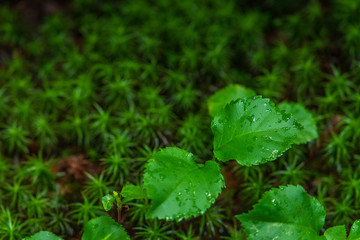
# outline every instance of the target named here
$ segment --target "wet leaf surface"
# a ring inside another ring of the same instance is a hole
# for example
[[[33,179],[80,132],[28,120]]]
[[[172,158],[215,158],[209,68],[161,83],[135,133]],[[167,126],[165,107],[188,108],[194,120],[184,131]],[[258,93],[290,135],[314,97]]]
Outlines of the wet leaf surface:
[[[288,150],[295,141],[302,127],[291,115],[279,110],[269,99],[258,97],[253,98],[239,99],[226,106],[224,110],[217,114],[212,122],[212,130],[214,134],[214,153],[217,158],[222,161],[226,161],[234,159],[240,164],[249,166],[267,162],[275,159],[282,155],[284,151]]]
[[[261,200],[254,207],[250,212],[236,216],[240,221],[249,237],[249,240],[267,240],[271,239],[282,240],[296,239],[309,240],[323,240],[323,236],[318,236],[324,224],[326,214],[324,208],[319,202],[318,200],[308,195],[304,189],[300,186],[290,186],[282,186],[279,188],[273,189],[265,193]]]
[[[224,179],[220,171],[219,165],[214,161],[207,161],[204,165],[200,164],[196,164],[193,154],[181,149],[174,147],[168,147],[157,152],[147,165],[144,177],[144,186],[147,191],[148,195],[151,200],[151,206],[147,217],[171,220],[179,220],[198,216],[204,213],[215,201],[224,186]]]

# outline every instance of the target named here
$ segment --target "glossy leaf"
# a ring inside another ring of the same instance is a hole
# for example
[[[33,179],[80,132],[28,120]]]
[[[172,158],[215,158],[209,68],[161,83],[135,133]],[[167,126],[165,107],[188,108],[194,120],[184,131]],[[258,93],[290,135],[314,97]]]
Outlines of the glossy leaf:
[[[283,102],[277,106],[280,108],[280,109],[292,114],[296,121],[301,124],[304,128],[300,131],[295,140],[296,145],[297,144],[302,144],[310,141],[314,139],[318,138],[318,136],[317,127],[312,115],[306,108],[301,105],[296,103]]]
[[[259,96],[254,98],[240,99],[231,103],[212,120],[212,130],[214,134],[214,153],[217,158],[222,161],[227,161],[233,159],[237,160],[239,164],[248,166],[262,163],[273,160],[282,155],[283,152],[290,148],[295,141],[302,127],[290,115],[280,110],[268,99],[264,99]]]
[[[345,226],[343,225],[339,225],[341,226],[337,226],[329,228],[325,231],[324,235],[326,238],[326,240],[346,240],[346,235],[347,237]]]
[[[290,185],[286,187],[285,186],[267,191],[250,212],[236,216],[240,221],[249,237],[249,240],[266,240],[270,239],[283,240],[296,239],[309,240],[320,240],[324,237],[318,235],[323,226],[326,213],[323,206],[314,198],[309,196],[301,186],[294,186]]]
[[[124,186],[121,192],[122,197],[124,198],[124,202],[130,201],[136,199],[143,199],[147,198],[147,196],[145,191],[141,186],[137,186],[130,184],[128,184]]]
[[[59,237],[50,232],[45,231],[41,231],[35,234],[30,237],[23,239],[26,240],[61,240],[63,239]]]
[[[360,240],[360,220],[356,220],[358,221],[355,221],[350,230],[350,232],[347,240]]]
[[[130,238],[127,234],[122,226],[114,221],[111,217],[107,216],[101,216],[103,217],[98,217],[91,220],[86,224],[84,229],[84,233],[82,237],[82,240],[120,240],[118,239],[126,240],[130,240]]]
[[[240,98],[252,97],[256,95],[254,91],[237,84],[232,84],[218,91],[209,98],[208,103],[209,114],[213,117],[217,114],[228,104],[232,101],[236,100]]]
[[[105,210],[105,211],[109,211],[112,207],[115,199],[112,195],[108,194],[102,197],[102,204]]]
[[[144,186],[147,191],[148,196],[151,200],[151,205],[147,217],[171,220],[180,220],[184,218],[196,217],[203,213],[208,209],[218,196],[224,186],[224,180],[218,165],[215,161],[208,161],[204,164],[196,164],[193,155],[184,150],[174,147],[168,147],[157,152],[151,160],[147,163],[144,178]]]

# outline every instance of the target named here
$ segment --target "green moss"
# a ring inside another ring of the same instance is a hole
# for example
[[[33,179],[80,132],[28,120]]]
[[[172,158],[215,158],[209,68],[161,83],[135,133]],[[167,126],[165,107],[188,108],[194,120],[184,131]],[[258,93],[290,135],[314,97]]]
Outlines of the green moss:
[[[233,215],[248,211],[267,189],[284,184],[300,184],[327,207],[326,227],[341,224],[349,225],[359,217],[358,167],[360,159],[360,122],[360,35],[359,2],[355,0],[311,1],[218,1],[214,0],[152,1],[111,1],[75,0],[63,7],[57,6],[52,13],[44,12],[45,6],[40,5],[31,9],[37,17],[32,19],[28,9],[9,4],[0,6],[0,182],[0,238],[19,239],[40,230],[51,231],[63,237],[80,236],[83,226],[91,217],[104,214],[99,208],[102,195],[114,190],[119,191],[127,183],[136,184],[141,183],[145,163],[160,147],[177,146],[192,152],[201,159],[213,159],[212,148],[211,122],[206,103],[210,95],[229,84],[240,84],[278,103],[284,100],[303,103],[316,118],[319,131],[319,139],[285,153],[279,160],[251,169],[224,163],[227,188],[210,210],[203,217],[176,223],[144,220],[148,204],[144,199],[129,203],[130,210],[122,212],[124,228],[135,238],[176,238],[189,239],[206,238],[243,239],[242,229],[233,228]]]

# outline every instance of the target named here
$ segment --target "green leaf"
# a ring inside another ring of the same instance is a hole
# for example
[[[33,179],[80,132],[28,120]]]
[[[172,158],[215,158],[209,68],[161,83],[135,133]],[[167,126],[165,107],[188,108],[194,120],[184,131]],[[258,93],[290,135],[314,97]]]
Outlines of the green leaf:
[[[127,234],[122,226],[114,221],[113,219],[108,216],[101,216],[103,217],[98,217],[91,220],[86,224],[84,229],[84,233],[82,237],[82,240],[120,240],[118,239],[126,240],[130,240],[130,238]]]
[[[346,235],[347,237],[345,226],[343,225],[339,225],[341,226],[337,226],[329,228],[325,231],[324,235],[326,238],[326,240],[346,240]]]
[[[215,161],[208,161],[204,164],[196,164],[193,155],[184,150],[174,147],[168,147],[157,152],[152,159],[151,158],[146,166],[144,178],[144,186],[147,191],[148,196],[151,200],[151,205],[147,217],[171,220],[180,220],[184,218],[196,217],[202,214],[208,209],[218,196],[224,186],[224,180],[218,165]]]
[[[290,148],[296,139],[302,127],[291,115],[280,110],[268,99],[264,99],[260,97],[252,98],[240,99],[231,103],[212,120],[212,130],[214,134],[214,153],[217,158],[222,161],[227,161],[233,159],[237,160],[239,164],[248,166],[262,163],[273,160],[282,155],[283,152]]]
[[[232,101],[236,100],[240,98],[252,97],[256,95],[254,91],[237,84],[232,84],[218,91],[214,94],[208,99],[208,104],[209,114],[213,117],[217,114],[228,104]]]
[[[250,212],[236,216],[241,222],[241,223],[249,237],[249,240],[267,240],[271,239],[282,240],[296,239],[309,240],[320,240],[324,238],[319,236],[319,233],[323,226],[326,214],[323,206],[314,198],[309,196],[301,186],[294,186],[290,185],[286,187],[284,186],[267,191]]]
[[[302,144],[310,141],[314,139],[318,138],[318,136],[317,127],[312,115],[306,108],[301,105],[296,103],[283,102],[277,106],[280,108],[280,109],[292,114],[295,119],[299,123],[304,127],[297,136],[295,140],[296,145],[297,144]]]
[[[61,240],[63,239],[59,237],[50,232],[45,231],[41,231],[35,234],[30,237],[23,239],[26,240]]]
[[[360,240],[360,220],[356,220],[358,221],[355,221],[350,230],[350,232],[347,240]]]
[[[145,190],[140,186],[136,186],[131,184],[126,184],[122,189],[121,194],[124,199],[124,202],[126,202],[130,201],[134,199],[143,199],[147,198],[147,195]]]
[[[113,204],[113,203],[115,199],[112,195],[108,194],[102,197],[102,204],[105,210],[105,211],[109,211],[112,208]]]

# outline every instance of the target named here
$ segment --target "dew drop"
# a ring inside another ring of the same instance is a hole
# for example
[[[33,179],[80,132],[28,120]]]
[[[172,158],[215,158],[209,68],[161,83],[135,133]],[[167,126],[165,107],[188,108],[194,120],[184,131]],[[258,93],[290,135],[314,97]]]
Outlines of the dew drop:
[[[272,158],[276,158],[278,155],[278,150],[276,149],[272,151],[271,156]]]
[[[273,206],[277,207],[276,206],[278,205],[275,199],[272,199]]]
[[[262,137],[265,142],[271,142],[272,141],[272,137],[266,136],[264,136]]]
[[[205,195],[206,195],[206,199],[211,202],[213,201],[213,198],[210,192],[206,192]]]

